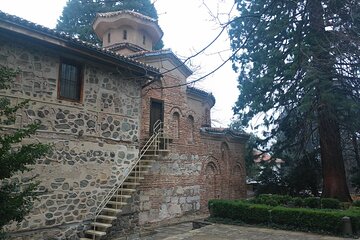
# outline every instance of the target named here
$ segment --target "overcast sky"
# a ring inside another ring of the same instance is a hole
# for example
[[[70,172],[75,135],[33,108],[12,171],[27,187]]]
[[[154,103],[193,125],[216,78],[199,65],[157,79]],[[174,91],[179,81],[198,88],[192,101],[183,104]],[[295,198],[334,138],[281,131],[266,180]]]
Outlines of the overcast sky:
[[[229,13],[232,8],[233,0],[221,0],[215,1],[211,0],[157,0],[155,4],[159,17],[159,25],[163,29],[164,35],[163,40],[166,48],[170,48],[181,58],[189,57],[209,44],[221,30],[220,26],[209,13],[209,9],[220,18],[221,21],[226,21],[228,15],[224,13]],[[237,83],[237,74],[233,72],[230,62],[210,76],[195,85],[195,86],[213,93],[216,99],[216,104],[212,110],[213,127],[225,127],[229,124],[232,117],[232,108],[238,96]],[[50,28],[54,28],[63,8],[66,4],[66,0],[0,0],[0,10],[7,13],[13,14],[28,20],[45,26]],[[196,68],[193,78],[201,77],[214,69],[230,56],[228,36],[226,32],[208,49],[202,54],[191,60],[191,68]],[[203,1],[208,5],[203,5]]]

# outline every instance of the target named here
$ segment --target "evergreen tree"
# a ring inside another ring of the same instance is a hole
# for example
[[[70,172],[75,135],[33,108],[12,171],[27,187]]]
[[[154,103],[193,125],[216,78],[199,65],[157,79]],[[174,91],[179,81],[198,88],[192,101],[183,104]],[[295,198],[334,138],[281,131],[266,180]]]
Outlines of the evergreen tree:
[[[240,94],[234,110],[240,117],[244,124],[248,124],[254,116],[263,116],[263,125],[266,129],[264,144],[268,142],[277,142],[274,146],[274,156],[290,147],[297,146],[305,148],[310,140],[315,137],[320,151],[322,169],[323,187],[322,193],[323,197],[333,197],[343,201],[351,201],[346,181],[342,148],[341,143],[341,129],[359,129],[360,119],[356,115],[360,109],[360,2],[356,0],[298,0],[294,1],[272,0],[235,0],[240,16],[233,21],[229,33],[231,40],[231,46],[234,52],[233,63],[234,69],[239,72],[239,84]],[[289,128],[287,138],[281,138],[284,128]]]
[[[32,181],[27,182],[27,186],[22,185],[17,181],[12,181],[11,178],[14,174],[30,170],[28,165],[35,164],[36,160],[50,151],[50,147],[51,146],[39,143],[35,144],[21,145],[22,138],[30,137],[38,128],[38,124],[30,124],[24,128],[16,130],[10,131],[0,127],[0,186],[0,229],[11,221],[21,221],[26,214],[30,211],[35,195],[33,191],[37,185]],[[5,98],[0,98],[0,126],[5,126],[13,123],[15,119],[15,113],[27,103],[27,101],[23,102],[19,105],[11,106],[9,99]],[[11,80],[16,76],[17,72],[9,68],[4,67],[0,67],[0,90],[8,88]],[[0,240],[4,235],[0,233]]]
[[[137,12],[155,19],[158,19],[157,12],[153,4],[148,0],[68,0],[68,1],[57,23],[56,30],[64,32],[85,41],[96,44],[100,44],[100,41],[97,37],[92,28],[92,24],[96,17],[96,13],[105,12],[111,12],[123,10],[129,10]],[[154,48],[161,49],[163,46],[161,39]]]

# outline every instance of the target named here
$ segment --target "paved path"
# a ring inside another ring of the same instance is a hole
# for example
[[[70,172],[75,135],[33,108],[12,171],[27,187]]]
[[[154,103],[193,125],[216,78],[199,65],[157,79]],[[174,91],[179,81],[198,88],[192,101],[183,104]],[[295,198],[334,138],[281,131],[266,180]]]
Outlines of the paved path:
[[[139,240],[345,240],[343,239],[349,240],[349,238],[344,238],[327,236],[307,233],[271,229],[256,227],[239,226],[219,224],[212,224],[196,230],[192,230],[192,223],[183,223],[170,226],[157,228],[154,235],[140,237]]]

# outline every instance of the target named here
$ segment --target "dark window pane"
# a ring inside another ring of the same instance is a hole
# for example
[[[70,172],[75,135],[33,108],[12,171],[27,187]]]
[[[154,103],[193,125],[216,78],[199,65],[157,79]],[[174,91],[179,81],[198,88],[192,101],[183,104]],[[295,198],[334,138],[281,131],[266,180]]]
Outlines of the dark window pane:
[[[60,86],[60,95],[61,97],[73,100],[80,100],[80,94],[81,88],[80,90],[81,85],[80,72],[79,68],[77,66],[68,64],[66,63],[62,63],[61,67]]]

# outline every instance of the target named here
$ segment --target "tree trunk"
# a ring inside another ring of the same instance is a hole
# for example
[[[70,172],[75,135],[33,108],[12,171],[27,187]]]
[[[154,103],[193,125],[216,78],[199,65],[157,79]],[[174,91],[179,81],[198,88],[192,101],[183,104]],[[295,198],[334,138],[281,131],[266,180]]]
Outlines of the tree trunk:
[[[357,168],[360,168],[360,160],[359,149],[357,140],[357,136],[356,133],[353,133],[352,136],[352,142],[354,150],[355,158],[357,164]]]
[[[336,198],[347,202],[351,200],[347,184],[341,144],[341,138],[336,111],[326,93],[332,92],[334,86],[332,82],[333,76],[333,66],[332,58],[330,54],[331,50],[331,44],[326,35],[323,16],[324,11],[321,0],[308,0],[309,13],[310,29],[309,37],[313,55],[313,64],[312,75],[316,77],[317,84],[316,91],[317,89],[316,99],[317,107],[318,127],[320,142],[320,150],[322,167],[323,185],[322,197]]]
[[[329,117],[332,114],[329,111],[327,106],[323,106],[318,110],[319,116],[319,134],[320,138],[321,158],[322,166],[323,184],[322,197],[332,198],[336,198],[342,201],[348,202],[352,200],[351,199],[347,185],[343,158],[342,153],[340,133],[338,123]]]

